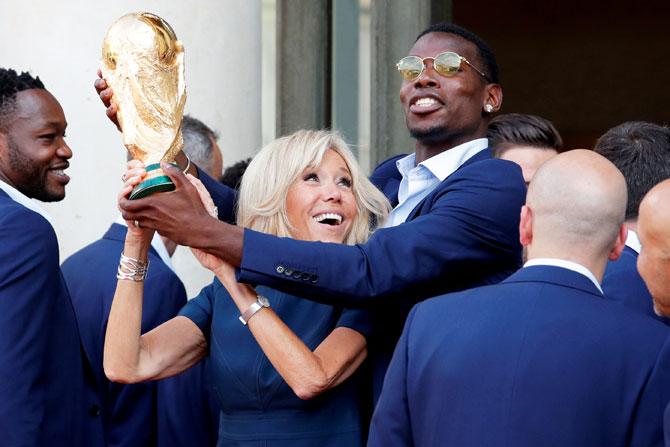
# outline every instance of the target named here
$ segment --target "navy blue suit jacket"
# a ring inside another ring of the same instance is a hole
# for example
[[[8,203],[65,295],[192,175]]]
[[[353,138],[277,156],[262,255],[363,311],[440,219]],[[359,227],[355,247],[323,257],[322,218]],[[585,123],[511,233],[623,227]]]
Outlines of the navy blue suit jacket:
[[[618,260],[608,262],[602,283],[605,298],[612,300],[626,307],[658,320],[666,324],[670,324],[670,320],[656,315],[653,309],[653,301],[648,289],[637,269],[637,262],[638,254],[631,247],[626,246]]]
[[[0,189],[0,443],[4,446],[103,446],[104,442],[99,403],[89,365],[82,351],[75,314],[59,265],[59,248],[54,230],[43,217],[12,200]]]
[[[105,429],[109,446],[123,446],[212,445],[218,426],[212,425],[206,399],[200,399],[195,406],[189,396],[193,394],[203,397],[202,370],[204,363],[198,364],[183,374],[163,381],[126,385],[111,382],[106,378],[103,368],[103,352],[106,327],[117,282],[116,272],[127,229],[121,224],[112,224],[103,238],[85,247],[67,259],[61,267],[70,290],[81,333],[83,343],[92,363],[105,410]],[[143,303],[142,334],[175,316],[186,302],[186,293],[183,285],[175,273],[164,264],[152,247],[148,256],[150,266],[146,281]]]
[[[559,267],[536,266],[522,269],[500,284],[438,297],[418,304],[411,312],[393,357],[371,425],[370,446],[538,446],[608,446],[661,446],[663,408],[670,398],[670,340],[665,326],[647,317],[636,314],[605,300],[592,282],[583,275]]]

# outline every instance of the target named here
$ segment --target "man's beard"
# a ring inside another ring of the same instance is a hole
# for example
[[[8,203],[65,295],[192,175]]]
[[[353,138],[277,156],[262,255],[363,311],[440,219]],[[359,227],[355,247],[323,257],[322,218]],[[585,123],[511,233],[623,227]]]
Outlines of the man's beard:
[[[46,202],[61,201],[65,196],[61,193],[55,193],[48,190],[46,183],[46,173],[41,171],[40,167],[34,165],[32,161],[23,154],[17,144],[16,145],[10,136],[7,140],[10,167],[19,175],[20,179],[15,181],[16,188],[27,197]]]
[[[415,129],[409,128],[410,136],[425,145],[434,145],[442,143],[446,140],[448,140],[449,134],[449,130],[444,126],[436,126],[426,129]]]

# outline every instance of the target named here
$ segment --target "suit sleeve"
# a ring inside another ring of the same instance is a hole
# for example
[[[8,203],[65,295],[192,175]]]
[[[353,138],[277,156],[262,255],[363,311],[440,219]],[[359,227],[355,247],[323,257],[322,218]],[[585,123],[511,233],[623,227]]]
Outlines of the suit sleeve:
[[[664,443],[663,435],[664,431],[664,411],[670,400],[670,338],[668,338],[660,352],[657,361],[643,390],[638,403],[637,413],[634,419],[630,445],[635,447],[650,446],[662,447]]]
[[[44,336],[43,329],[47,326],[55,304],[54,289],[60,278],[57,241],[54,231],[46,220],[37,214],[22,208],[0,217],[0,301],[0,439],[8,445],[40,445],[43,441],[40,434],[41,422],[51,416],[45,413],[46,398],[44,382],[48,373],[45,363],[48,338]]]
[[[210,176],[198,167],[196,166],[199,179],[210,194],[218,210],[218,216],[220,221],[221,220],[235,225],[235,208],[237,197],[236,191],[210,177]]]
[[[427,297],[472,286],[476,280],[493,272],[512,272],[520,266],[520,246],[518,240],[519,212],[525,198],[525,189],[518,170],[506,164],[500,165],[478,161],[444,185],[418,217],[395,227],[378,229],[366,244],[353,246],[293,240],[245,230],[242,261],[238,273],[238,281],[247,283],[261,284],[303,297],[315,299],[328,304],[356,307],[374,297]]]
[[[397,345],[385,377],[382,392],[374,412],[371,423],[368,443],[368,447],[403,446],[410,446],[414,445],[408,399],[407,380],[408,382],[409,351],[408,347],[411,328],[418,304],[410,313],[401,337]]]

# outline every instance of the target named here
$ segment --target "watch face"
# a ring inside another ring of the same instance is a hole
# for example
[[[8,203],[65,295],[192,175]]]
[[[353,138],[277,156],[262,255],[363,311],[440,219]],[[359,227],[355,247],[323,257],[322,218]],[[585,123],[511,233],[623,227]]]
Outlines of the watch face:
[[[264,307],[268,307],[270,306],[270,302],[269,301],[266,297],[258,295],[258,302]]]

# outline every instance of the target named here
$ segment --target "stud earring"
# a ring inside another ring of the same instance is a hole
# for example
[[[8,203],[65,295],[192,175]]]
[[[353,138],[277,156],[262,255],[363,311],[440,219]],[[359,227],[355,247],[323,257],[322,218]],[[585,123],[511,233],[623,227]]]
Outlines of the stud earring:
[[[485,112],[490,113],[493,111],[493,106],[490,104],[486,104],[484,107]]]

